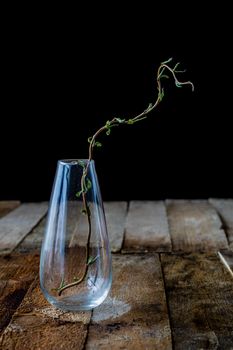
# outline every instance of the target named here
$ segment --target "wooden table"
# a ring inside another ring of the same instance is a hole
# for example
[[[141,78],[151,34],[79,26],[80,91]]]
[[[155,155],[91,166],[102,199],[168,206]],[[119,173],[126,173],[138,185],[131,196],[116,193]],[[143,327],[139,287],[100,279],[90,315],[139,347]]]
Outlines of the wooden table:
[[[112,349],[233,349],[233,280],[232,276],[233,256],[233,200],[210,199],[209,201],[180,201],[182,200],[118,202],[105,203],[106,214],[113,256],[113,286],[109,296],[102,305],[91,312],[81,313],[63,312],[54,308],[46,302],[40,290],[38,274],[39,254],[47,209],[47,203],[21,204],[17,202],[0,202],[0,315],[1,349]],[[219,257],[227,259],[228,271]]]

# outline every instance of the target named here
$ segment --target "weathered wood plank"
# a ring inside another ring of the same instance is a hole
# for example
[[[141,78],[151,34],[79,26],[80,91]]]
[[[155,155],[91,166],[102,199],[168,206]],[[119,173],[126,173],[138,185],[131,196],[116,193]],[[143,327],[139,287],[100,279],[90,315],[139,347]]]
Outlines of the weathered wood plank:
[[[233,349],[233,285],[231,276],[225,269],[216,255],[193,253],[179,256],[167,254],[162,254],[161,258],[164,274],[166,291],[170,313],[170,317],[174,348],[177,350],[190,349],[188,350],[205,349]]]
[[[221,228],[222,224],[218,215],[215,210],[207,201],[195,200],[186,201],[182,200],[166,200],[168,219],[172,241],[173,251],[182,251],[186,252],[199,251],[216,251],[219,249],[225,249],[229,246],[224,232]]]
[[[118,252],[121,250],[124,236],[124,232],[126,216],[127,212],[127,202],[105,202],[104,205],[107,225],[110,244],[112,252]]]
[[[28,204],[23,204],[12,212],[7,215],[0,220],[0,254],[9,254],[24,238],[38,223],[43,217],[46,213],[47,209],[47,203],[32,203]]]
[[[114,253],[120,250],[122,245],[124,233],[125,220],[126,216],[127,208],[127,202],[105,202],[104,205],[109,238],[111,249]],[[70,212],[70,230],[72,231],[71,236],[70,242],[70,246],[74,246],[76,244],[86,246],[88,228],[87,221],[86,217],[82,215],[78,217],[77,221],[77,214],[75,217],[75,211],[73,216]],[[78,212],[80,212],[82,208],[82,204],[80,201],[80,208]],[[77,203],[73,206],[77,207]],[[94,242],[96,237],[93,237]],[[77,211],[77,208],[75,210]]]
[[[123,242],[125,222],[127,210],[127,202],[105,202],[104,204],[107,224],[110,243],[111,248],[112,252],[116,252],[120,250]],[[70,237],[70,246],[73,246],[77,243],[85,246],[87,237],[87,224],[85,216],[79,216],[77,221],[77,212],[79,213],[81,209],[81,203],[79,209],[75,206],[70,208],[69,219],[68,226],[69,224],[69,230],[68,234]],[[33,230],[30,234],[28,234],[18,247],[17,250],[22,252],[27,251],[27,252],[35,249],[39,250],[43,239],[46,221],[45,217]]]
[[[46,218],[43,218],[35,228],[28,234],[16,248],[16,251],[19,252],[23,253],[25,252],[40,251],[41,246],[44,235],[45,226],[46,222]]]
[[[45,349],[49,350],[58,349],[83,349],[87,332],[87,326],[90,320],[91,312],[79,312],[81,313],[64,312],[53,307],[45,300],[40,290],[38,281],[35,281],[29,290],[17,311],[14,315],[11,322],[5,330],[0,340],[0,346],[2,350],[11,349]]]
[[[19,305],[27,291],[30,285],[38,273],[39,255],[19,255],[15,254],[6,258],[0,257],[0,324],[0,333],[7,325],[10,321],[12,315],[15,311]]]
[[[224,228],[226,232],[228,239],[230,248],[233,249],[233,199],[209,199],[209,201],[219,213],[224,225]]]
[[[6,215],[11,211],[15,209],[20,205],[20,201],[0,201],[0,218],[1,218]]]
[[[163,281],[160,263],[158,255],[145,255],[113,255],[113,286],[109,297],[98,308],[94,309],[91,323],[89,327],[89,331],[86,345],[86,349],[159,349],[163,350],[172,348],[171,341],[171,336],[165,297]]]
[[[166,209],[163,202],[159,201],[131,201],[130,205],[126,223],[124,244],[123,248],[124,252],[139,251],[143,251],[152,250],[158,252],[171,251],[171,241],[168,228],[168,224],[167,220]]]

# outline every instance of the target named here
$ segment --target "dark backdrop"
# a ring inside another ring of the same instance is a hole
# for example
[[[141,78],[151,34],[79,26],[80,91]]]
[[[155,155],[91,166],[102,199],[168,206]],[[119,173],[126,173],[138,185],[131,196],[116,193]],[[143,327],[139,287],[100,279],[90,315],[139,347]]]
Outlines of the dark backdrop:
[[[156,97],[155,71],[161,61],[173,56],[175,61],[180,61],[187,72],[182,79],[191,79],[196,86],[193,94],[189,88],[176,89],[171,82],[166,83],[164,102],[145,121],[132,126],[115,129],[109,137],[102,137],[103,148],[95,153],[96,165],[104,200],[183,198],[233,197],[232,181],[233,171],[231,166],[232,152],[231,102],[232,98],[230,43],[227,10],[223,13],[218,9],[214,12],[191,8],[184,15],[180,12],[167,14],[163,21],[158,22],[159,15],[149,17],[151,9],[146,12],[148,17],[144,24],[139,21],[144,15],[129,17],[130,13],[115,12],[105,18],[104,24],[93,16],[88,24],[80,24],[78,18],[66,21],[67,25],[53,17],[35,19],[17,20],[17,12],[6,29],[3,46],[1,122],[1,166],[0,199],[19,199],[23,201],[41,201],[49,198],[57,160],[64,158],[87,158],[87,138],[108,120],[115,116],[130,118],[145,109]]]

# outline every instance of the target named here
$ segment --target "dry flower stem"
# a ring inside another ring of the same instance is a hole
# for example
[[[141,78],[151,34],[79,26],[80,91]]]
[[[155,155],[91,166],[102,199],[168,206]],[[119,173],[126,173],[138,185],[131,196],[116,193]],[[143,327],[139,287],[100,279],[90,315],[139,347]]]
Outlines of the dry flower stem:
[[[77,281],[63,285],[57,289],[59,296],[66,289],[75,286],[79,284],[84,280],[86,276],[88,271],[89,251],[90,240],[91,234],[91,213],[87,202],[86,193],[87,193],[86,186],[86,178],[91,160],[93,159],[93,151],[94,147],[102,147],[101,143],[96,142],[96,138],[105,131],[107,135],[110,135],[111,128],[124,124],[131,125],[142,120],[146,119],[148,114],[152,112],[159,104],[163,100],[164,94],[164,90],[162,87],[161,80],[170,77],[166,75],[165,76],[164,71],[168,71],[172,76],[177,87],[181,87],[185,85],[190,85],[194,92],[194,84],[190,81],[181,81],[177,79],[177,74],[185,72],[177,69],[180,63],[177,63],[173,68],[168,64],[172,61],[172,57],[166,61],[162,62],[158,68],[156,82],[157,80],[157,89],[158,91],[156,101],[152,104],[151,102],[145,111],[139,114],[133,118],[127,119],[123,119],[115,117],[110,121],[107,121],[105,125],[98,129],[94,135],[88,139],[89,145],[89,157],[86,166],[83,167],[83,172],[81,180],[81,191],[82,195],[84,212],[87,216],[88,224],[88,237],[86,247],[86,258],[85,267],[84,271],[82,275]]]

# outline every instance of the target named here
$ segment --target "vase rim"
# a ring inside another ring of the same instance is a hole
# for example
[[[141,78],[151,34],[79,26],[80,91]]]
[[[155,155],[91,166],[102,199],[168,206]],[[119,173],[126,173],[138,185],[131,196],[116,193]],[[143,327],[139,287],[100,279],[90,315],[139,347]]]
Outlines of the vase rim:
[[[60,159],[59,161],[58,159],[58,163],[64,165],[78,165],[78,162],[81,161],[85,163],[86,165],[88,161],[88,159]],[[94,163],[94,160],[90,160],[90,163]]]

